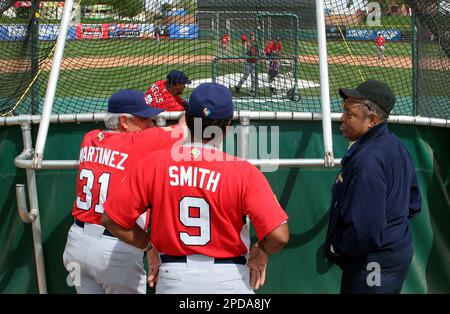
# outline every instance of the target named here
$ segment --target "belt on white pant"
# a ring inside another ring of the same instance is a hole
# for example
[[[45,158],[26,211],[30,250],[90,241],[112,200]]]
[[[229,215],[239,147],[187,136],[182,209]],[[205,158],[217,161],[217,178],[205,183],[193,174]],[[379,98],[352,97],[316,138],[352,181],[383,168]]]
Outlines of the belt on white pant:
[[[75,224],[82,228],[84,228],[85,224],[85,222],[80,221],[76,219],[75,220]],[[104,235],[116,238],[116,236],[115,236],[105,228],[104,232],[103,230],[103,235]]]
[[[246,256],[236,256],[238,257],[224,258],[214,258],[214,263],[217,264],[235,264],[246,265],[247,261],[245,257]],[[187,261],[187,257],[185,256],[176,256],[164,254],[160,254],[161,263],[186,263]]]

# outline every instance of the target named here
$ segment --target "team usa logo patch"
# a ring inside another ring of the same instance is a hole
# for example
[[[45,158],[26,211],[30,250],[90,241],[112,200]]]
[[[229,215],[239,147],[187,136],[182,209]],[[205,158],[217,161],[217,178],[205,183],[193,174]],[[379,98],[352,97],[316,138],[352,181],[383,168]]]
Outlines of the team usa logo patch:
[[[104,135],[101,131],[97,136],[98,140],[101,141],[104,139]]]
[[[193,158],[197,158],[200,154],[201,153],[199,149],[195,148],[192,148],[191,153],[190,153]]]
[[[204,108],[203,111],[203,116],[208,117],[209,116],[211,112],[208,108]]]
[[[149,94],[145,97],[145,101],[147,105],[151,105],[153,100],[153,97]]]

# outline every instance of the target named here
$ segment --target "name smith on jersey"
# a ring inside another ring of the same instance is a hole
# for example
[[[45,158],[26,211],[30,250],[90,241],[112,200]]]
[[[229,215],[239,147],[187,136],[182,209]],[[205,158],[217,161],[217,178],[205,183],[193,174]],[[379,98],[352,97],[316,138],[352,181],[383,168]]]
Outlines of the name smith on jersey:
[[[86,162],[98,163],[107,166],[121,170],[125,170],[123,165],[127,158],[128,158],[128,154],[113,150],[101,147],[86,146],[81,148],[80,153],[79,163]]]
[[[169,168],[170,186],[183,186],[196,187],[210,191],[215,192],[221,177],[221,173],[213,171],[208,169],[197,167],[193,167],[189,166],[187,167],[181,166],[170,166]]]

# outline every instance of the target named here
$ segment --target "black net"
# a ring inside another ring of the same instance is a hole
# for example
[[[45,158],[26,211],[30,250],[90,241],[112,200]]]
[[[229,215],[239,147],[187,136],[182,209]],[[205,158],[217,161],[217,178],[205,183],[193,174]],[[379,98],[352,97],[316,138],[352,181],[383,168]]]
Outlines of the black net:
[[[422,116],[445,118],[450,118],[450,8],[450,1],[438,1],[422,0],[420,1],[408,1],[410,4],[415,14],[415,20],[417,28],[417,71],[415,74],[416,79],[413,86],[415,95],[414,99],[415,103],[416,113]]]
[[[320,82],[315,0],[192,0],[162,1],[156,0],[76,1],[69,28],[52,113],[77,113],[105,111],[108,98],[119,89],[132,88],[146,92],[154,82],[164,80],[170,70],[182,70],[192,81],[180,95],[186,100],[193,88],[203,82],[217,81],[232,89],[237,109],[320,112]],[[417,34],[409,6],[396,4],[405,1],[324,1],[327,39],[329,81],[332,111],[341,112],[338,87],[354,87],[368,78],[386,81],[397,94],[397,103],[393,114],[420,115],[445,118],[449,117],[448,1],[408,1],[416,14]],[[41,114],[53,58],[64,1],[0,1],[0,115]]]

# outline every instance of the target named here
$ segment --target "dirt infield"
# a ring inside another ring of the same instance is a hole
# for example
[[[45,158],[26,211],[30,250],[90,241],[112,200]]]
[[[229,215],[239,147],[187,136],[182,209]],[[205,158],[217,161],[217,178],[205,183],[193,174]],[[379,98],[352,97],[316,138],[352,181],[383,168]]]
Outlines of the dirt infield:
[[[102,57],[91,57],[69,58],[64,58],[61,68],[62,70],[98,68],[108,68],[138,66],[172,64],[190,64],[211,63],[215,57],[211,55],[202,55],[198,56],[146,56]],[[363,56],[351,56],[346,55],[342,56],[328,56],[328,64],[341,64],[359,66],[365,66],[387,68],[399,68],[410,69],[412,65],[411,57],[386,57],[384,61],[379,61],[377,57]],[[0,60],[0,73],[13,73],[30,71],[31,67],[30,61],[19,60]],[[301,63],[317,64],[320,57],[313,55],[303,55],[298,58]],[[49,71],[52,63],[51,59],[42,60],[40,69],[44,71]],[[243,62],[240,60],[230,60],[229,62]]]

